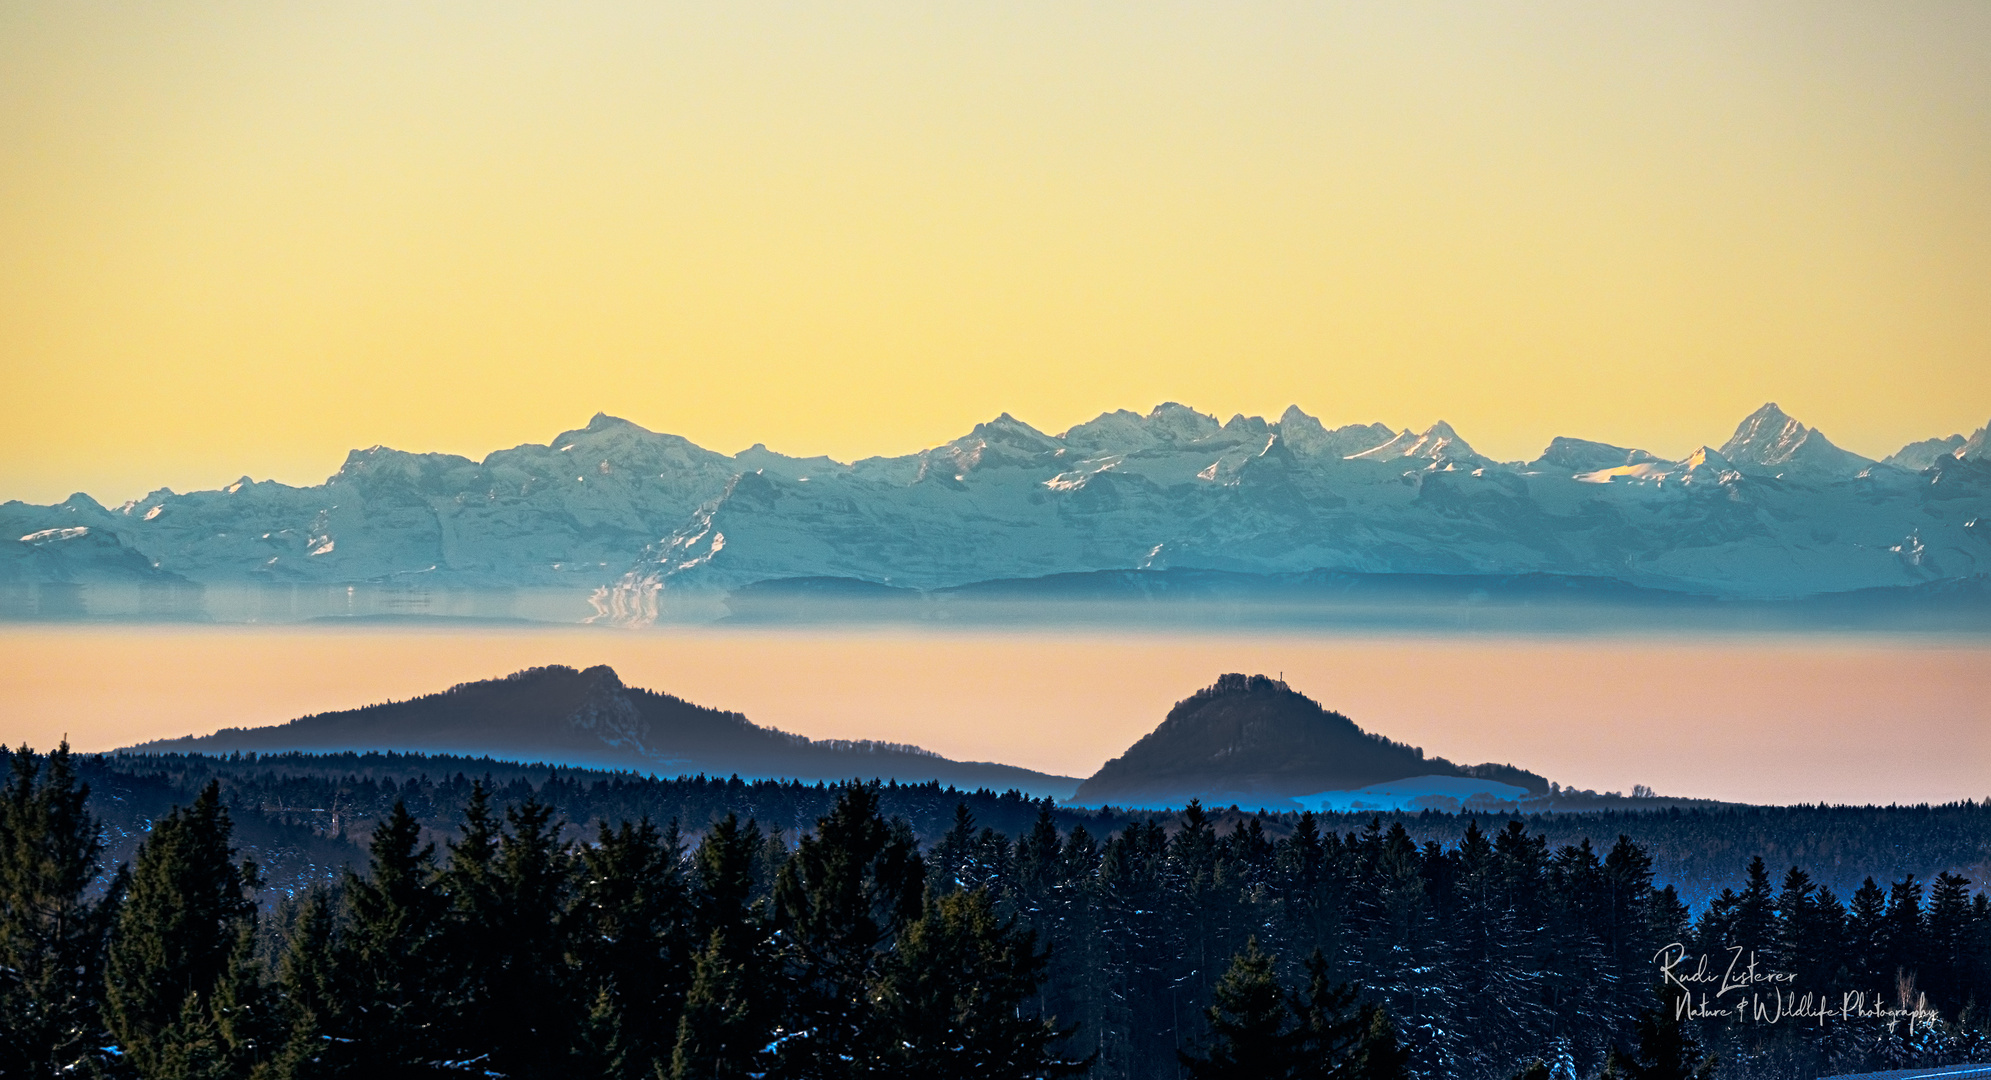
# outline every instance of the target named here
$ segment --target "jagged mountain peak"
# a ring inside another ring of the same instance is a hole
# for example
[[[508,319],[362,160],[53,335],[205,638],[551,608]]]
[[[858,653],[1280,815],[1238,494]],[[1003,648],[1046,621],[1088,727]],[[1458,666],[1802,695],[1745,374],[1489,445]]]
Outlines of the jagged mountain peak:
[[[1332,441],[1330,433],[1323,423],[1294,404],[1289,406],[1281,413],[1275,425],[1281,440],[1287,447],[1301,453],[1318,453]]]
[[[555,450],[574,444],[594,445],[605,441],[633,440],[639,442],[685,442],[680,437],[653,431],[632,421],[598,411],[583,428],[562,431],[545,445]]]
[[[1191,444],[1222,433],[1223,427],[1215,417],[1176,402],[1168,401],[1155,406],[1145,415],[1122,409],[1102,414],[1092,420],[1073,426],[1060,437],[1062,441],[1079,450],[1100,450],[1125,453],[1157,448]]]
[[[1727,459],[1746,469],[1752,467],[1773,472],[1792,472],[1822,477],[1849,477],[1874,464],[1872,460],[1837,447],[1821,432],[1791,417],[1773,402],[1764,405],[1744,419],[1720,450]]]
[[[459,455],[437,452],[411,452],[377,444],[368,448],[352,450],[330,481],[385,480],[415,481],[425,476],[462,467],[473,467],[476,463]]]
[[[1144,423],[1151,431],[1165,439],[1177,442],[1196,441],[1218,433],[1223,428],[1216,417],[1177,402],[1169,401],[1156,405],[1144,419]]]
[[[1380,423],[1347,425],[1330,429],[1321,421],[1292,404],[1282,413],[1277,424],[1280,441],[1294,451],[1304,455],[1340,458],[1367,450],[1391,439],[1394,433],[1388,426]]]
[[[98,513],[107,512],[102,504],[86,493],[80,492],[75,492],[61,503],[57,505],[67,510],[74,511],[88,511]]]
[[[1221,429],[1225,434],[1251,436],[1261,436],[1269,434],[1272,426],[1262,416],[1247,416],[1238,412],[1222,425]]]
[[[996,436],[1013,437],[1054,447],[1057,440],[1024,421],[1017,419],[1007,412],[1003,412],[993,419],[976,424],[969,436],[991,437]]]
[[[1765,404],[1744,418],[1720,449],[1730,459],[1769,459],[1786,455],[1809,436],[1810,428],[1785,413],[1775,402]]]
[[[1060,441],[1005,413],[992,420],[976,424],[969,433],[923,454],[924,464],[919,475],[923,479],[950,476],[959,481],[977,470],[1000,467],[1024,467],[1036,464],[1057,454],[1064,447]]]
[[[1991,459],[1991,423],[1981,427],[1955,451],[1955,456],[1962,460],[1982,460]]]
[[[1895,452],[1882,459],[1882,464],[1919,472],[1932,466],[1939,457],[1953,457],[1966,448],[1968,441],[1962,434],[1953,434],[1946,437],[1931,438],[1908,443]]]
[[[1439,463],[1481,464],[1487,462],[1447,422],[1440,420],[1421,432],[1405,429],[1383,444],[1347,456],[1352,460],[1390,460],[1411,458]]]
[[[1451,456],[1471,455],[1478,456],[1448,422],[1439,420],[1421,434],[1421,441],[1424,445],[1422,452],[1413,456],[1438,456],[1445,453]]]
[[[1322,430],[1326,430],[1324,425],[1319,419],[1303,410],[1295,403],[1288,406],[1281,414],[1277,422],[1283,429],[1289,426],[1296,427],[1308,427]]]

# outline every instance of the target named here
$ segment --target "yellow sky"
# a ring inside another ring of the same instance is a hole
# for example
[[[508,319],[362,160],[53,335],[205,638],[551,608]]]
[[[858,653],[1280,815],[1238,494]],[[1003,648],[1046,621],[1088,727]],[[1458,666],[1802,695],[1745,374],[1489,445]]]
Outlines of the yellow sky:
[[[243,474],[314,483],[350,448],[378,443],[472,454],[550,436],[602,409],[728,452],[760,440],[789,453],[896,454],[939,442],[1002,410],[1053,431],[1107,409],[1176,400],[1225,415],[1301,406],[1332,422],[1452,423],[1484,453],[1529,457],[1553,434],[1580,434],[1684,455],[1768,399],[1870,456],[1991,419],[1991,4],[1768,4],[890,3],[131,3],[21,0],[0,6],[0,498],[130,497],[156,485],[210,487]]]

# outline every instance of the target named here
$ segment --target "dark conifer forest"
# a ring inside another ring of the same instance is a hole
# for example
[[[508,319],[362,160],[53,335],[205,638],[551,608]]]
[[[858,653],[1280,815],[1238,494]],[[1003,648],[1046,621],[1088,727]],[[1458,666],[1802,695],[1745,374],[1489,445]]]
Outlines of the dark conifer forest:
[[[1075,811],[1018,796],[917,786],[668,780],[403,757],[90,758],[9,753],[0,801],[0,1076],[213,1077],[842,1077],[1369,1078],[1806,1077],[1991,1058],[1991,901],[1968,877],[1986,863],[1986,807],[1771,808],[1522,819],[1434,814],[1353,819],[1255,815],[1193,805],[1167,816]],[[1683,866],[1709,875],[1688,897],[1679,886]]]

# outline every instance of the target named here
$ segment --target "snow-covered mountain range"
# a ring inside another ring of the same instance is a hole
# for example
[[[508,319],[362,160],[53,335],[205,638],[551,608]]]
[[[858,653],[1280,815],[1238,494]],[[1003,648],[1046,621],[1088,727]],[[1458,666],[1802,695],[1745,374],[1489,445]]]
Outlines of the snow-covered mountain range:
[[[831,576],[920,588],[1093,570],[1174,567],[1278,574],[1323,568],[1371,573],[1549,573],[1605,576],[1649,587],[1738,596],[1788,596],[1967,577],[1991,572],[1991,452],[1985,431],[1913,443],[1880,462],[1847,451],[1770,404],[1749,415],[1725,442],[1673,461],[1633,448],[1559,436],[1530,462],[1493,462],[1443,422],[1419,433],[1372,424],[1330,428],[1294,406],[1275,420],[1237,415],[1228,421],[1167,403],[1145,414],[1114,411],[1053,436],[1003,414],[950,443],[909,455],[845,462],[784,456],[759,445],[729,457],[603,414],[549,442],[495,452],[482,460],[377,447],[355,451],[325,484],[300,488],[246,478],[221,490],[153,494],[110,509],[81,494],[55,505],[0,504],[0,582],[325,583],[420,581],[466,586],[564,586],[597,591],[599,606],[641,620],[671,591],[714,593],[769,579]]]

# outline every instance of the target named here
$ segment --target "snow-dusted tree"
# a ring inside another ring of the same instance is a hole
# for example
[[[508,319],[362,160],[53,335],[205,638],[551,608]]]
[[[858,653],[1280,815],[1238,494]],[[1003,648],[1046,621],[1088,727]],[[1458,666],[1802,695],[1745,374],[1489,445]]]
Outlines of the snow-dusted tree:
[[[887,954],[902,929],[920,916],[926,882],[917,842],[902,822],[888,823],[878,813],[878,793],[871,785],[851,784],[812,836],[805,836],[783,868],[775,887],[775,917],[787,996],[778,1030],[773,1077],[820,1080],[873,1075],[882,1070],[892,1051],[886,1026],[873,1022],[872,1000],[883,979]]]
[[[229,813],[221,802],[218,782],[210,782],[190,806],[176,809],[160,820],[139,850],[127,899],[121,906],[109,941],[106,959],[105,1018],[124,1059],[147,1080],[239,1075],[273,1050],[266,1037],[253,949],[259,876],[252,862],[234,863]]]
[[[972,1077],[990,1080],[1032,1080],[1079,1075],[1091,1061],[1062,1059],[1054,1049],[1070,1032],[1029,1007],[1044,977],[1045,956],[1037,951],[1035,934],[1000,918],[987,891],[957,891],[928,902],[921,917],[902,930],[877,995],[877,1021],[889,1034],[888,1065],[911,1077]]]
[[[762,1074],[771,1031],[776,1021],[779,1003],[764,908],[751,899],[755,888],[754,865],[765,844],[756,824],[750,820],[743,826],[730,814],[711,828],[693,855],[695,894],[692,925],[705,935],[704,944],[694,958],[691,981],[677,1029],[668,1075],[673,1080],[718,1080]]]
[[[104,1042],[100,1016],[105,938],[124,882],[121,875],[106,894],[93,900],[88,892],[102,865],[98,822],[86,809],[89,787],[78,782],[66,742],[43,759],[23,746],[8,757],[9,777],[0,794],[0,1075],[46,1076],[85,1073]]]

